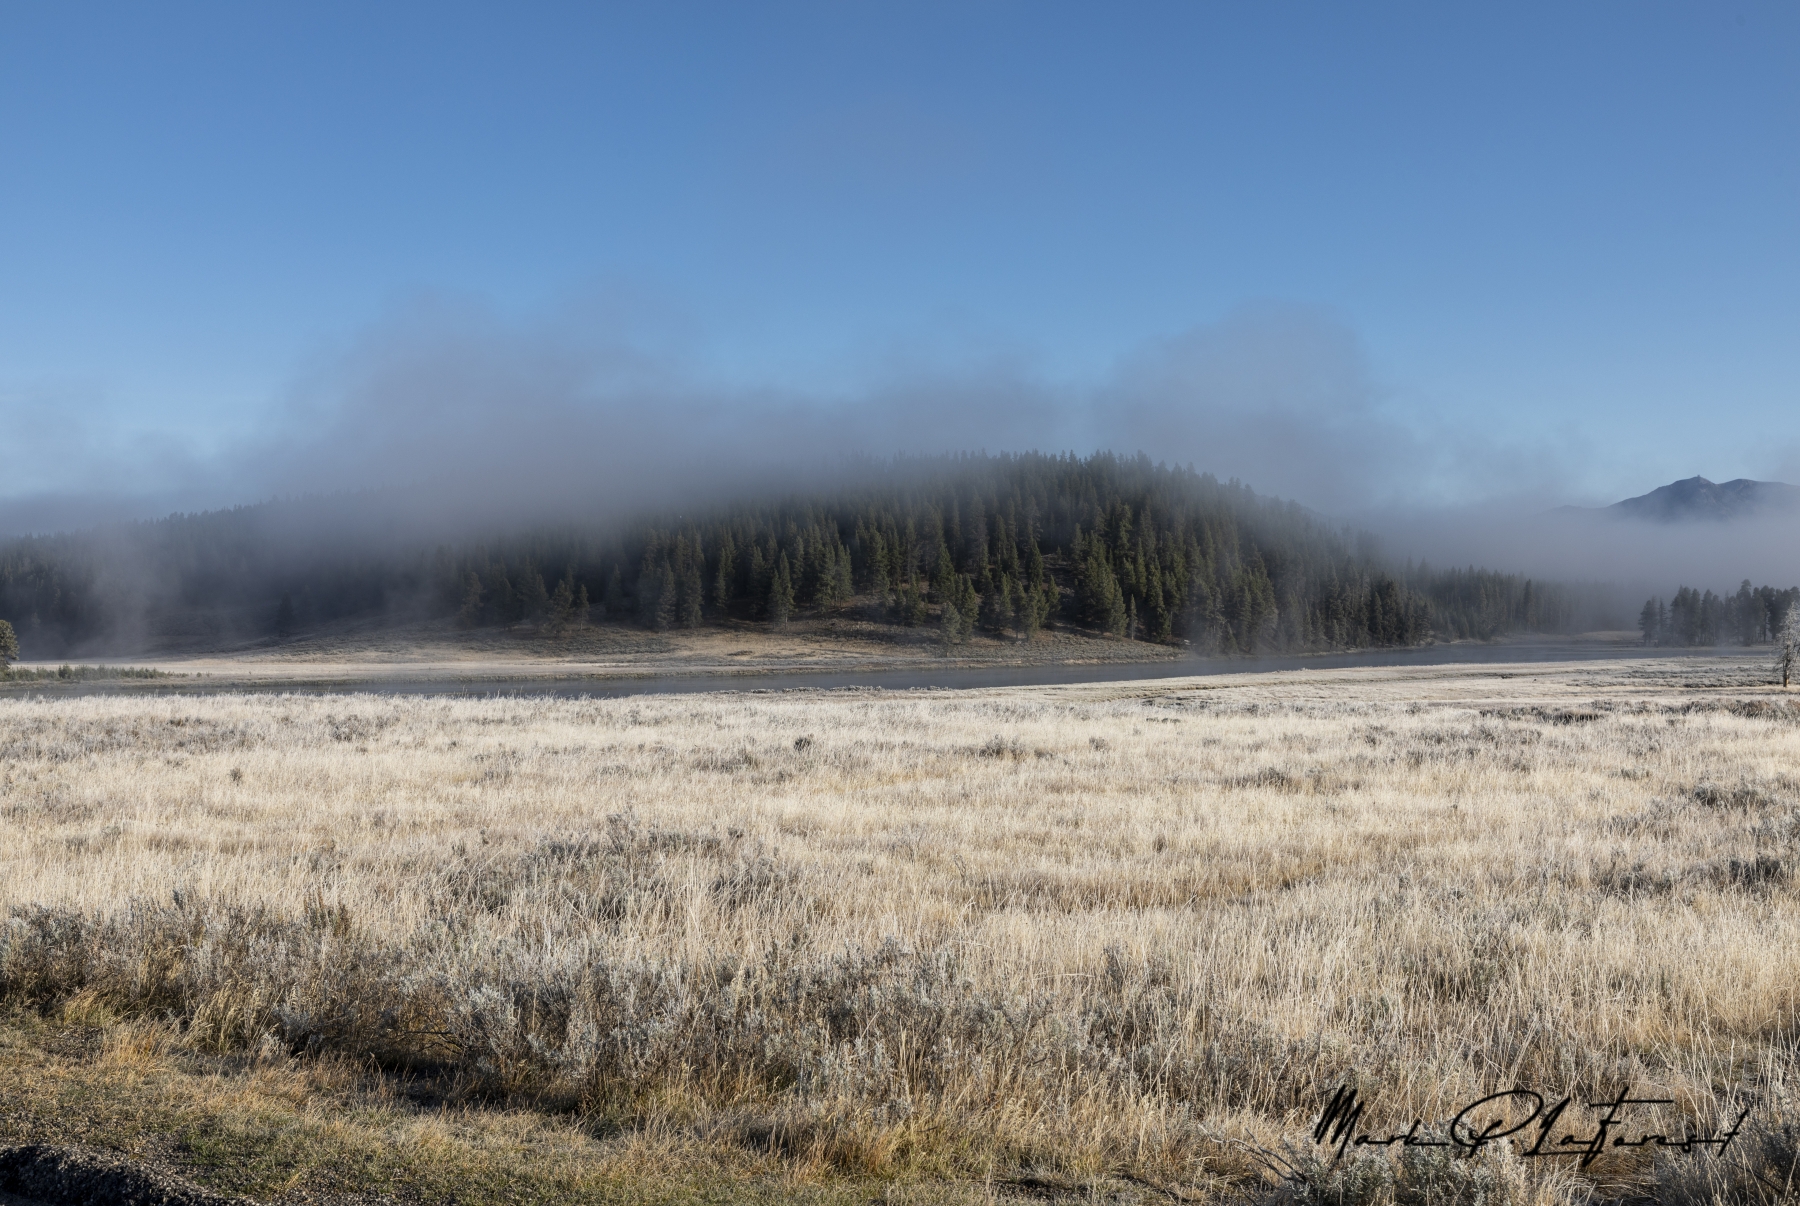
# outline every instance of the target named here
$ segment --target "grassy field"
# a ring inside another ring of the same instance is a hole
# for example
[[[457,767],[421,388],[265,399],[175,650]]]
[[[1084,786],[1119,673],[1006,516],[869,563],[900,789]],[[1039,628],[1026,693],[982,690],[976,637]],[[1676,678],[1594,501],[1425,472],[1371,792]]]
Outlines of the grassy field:
[[[1800,980],[1800,712],[1752,663],[1712,658],[1281,674],[1023,691],[718,695],[592,701],[264,696],[0,700],[0,1006],[0,1137],[112,1146],[251,1196],[391,1192],[416,1200],[993,1200],[997,1197],[1491,1203],[1646,1197],[1677,1202],[1781,1200],[1800,1136],[1791,1107]],[[1676,1103],[1636,1117],[1671,1132],[1752,1114],[1727,1157],[1618,1148],[1581,1171],[1572,1158],[1522,1160],[1498,1143],[1467,1159],[1363,1149],[1330,1166],[1309,1133],[1324,1096],[1348,1081],[1369,1101],[1369,1131],[1438,1125],[1472,1099],[1517,1085],[1575,1099],[1563,1130],[1593,1130],[1588,1103],[1631,1089]]]
[[[464,629],[449,621],[405,624],[366,622],[281,640],[267,639],[228,648],[210,646],[136,653],[111,668],[144,667],[200,688],[427,682],[460,683],[528,679],[606,679],[691,675],[755,675],[776,672],[835,672],[887,668],[1167,662],[1186,652],[1178,646],[1112,639],[1067,629],[1042,630],[1027,642],[978,632],[966,642],[946,647],[936,625],[901,628],[851,615],[800,619],[777,631],[763,623],[724,624],[693,630],[650,631],[635,625],[595,623],[553,636],[528,627]],[[26,661],[15,673],[21,683],[55,680],[61,661]],[[1617,640],[1620,634],[1600,634],[1603,640]]]

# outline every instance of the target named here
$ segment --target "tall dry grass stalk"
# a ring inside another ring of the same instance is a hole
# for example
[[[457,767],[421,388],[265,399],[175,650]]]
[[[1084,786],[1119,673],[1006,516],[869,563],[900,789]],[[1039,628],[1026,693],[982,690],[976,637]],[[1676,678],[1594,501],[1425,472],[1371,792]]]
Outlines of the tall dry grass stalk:
[[[1164,1186],[1244,1174],[1247,1150],[1301,1138],[1323,1091],[1353,1080],[1381,1126],[1445,1118],[1470,1099],[1515,1084],[1597,1100],[1627,1083],[1679,1101],[1678,1115],[1710,1123],[1741,1096],[1777,1137],[1794,1068],[1800,913],[1792,882],[1800,840],[1800,713],[1764,702],[1695,704],[1630,685],[1581,707],[1515,700],[1420,702],[1349,676],[1293,698],[1274,686],[1108,699],[1106,692],[658,697],[613,701],[238,697],[0,701],[0,992],[13,1003],[175,1019],[192,1045],[285,1058],[340,1051],[418,1073],[435,1093],[582,1110],[596,1123],[769,1148],[805,1167],[900,1175],[1121,1171]],[[1500,1155],[1460,1167],[1345,1162],[1282,1191],[1313,1200],[1532,1200],[1585,1192],[1564,1161],[1528,1168]],[[1589,1170],[1603,1188],[1654,1183],[1704,1201],[1711,1169],[1614,1155]]]

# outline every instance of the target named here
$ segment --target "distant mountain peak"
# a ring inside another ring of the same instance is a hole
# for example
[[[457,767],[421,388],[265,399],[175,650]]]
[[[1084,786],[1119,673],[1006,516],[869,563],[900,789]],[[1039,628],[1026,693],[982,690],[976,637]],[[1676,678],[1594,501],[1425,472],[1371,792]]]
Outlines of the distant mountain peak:
[[[1643,495],[1623,500],[1608,507],[1598,509],[1600,513],[1620,518],[1666,523],[1706,520],[1722,522],[1752,516],[1800,511],[1800,488],[1786,483],[1761,481],[1744,478],[1718,484],[1697,475],[1664,485]]]

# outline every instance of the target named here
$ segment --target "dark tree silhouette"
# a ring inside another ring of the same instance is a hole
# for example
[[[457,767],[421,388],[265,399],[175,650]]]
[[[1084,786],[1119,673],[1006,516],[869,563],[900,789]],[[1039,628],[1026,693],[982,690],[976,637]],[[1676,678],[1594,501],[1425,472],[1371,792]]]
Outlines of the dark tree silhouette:
[[[71,535],[0,542],[0,607],[32,648],[50,655],[100,646],[116,633],[147,633],[152,643],[202,631],[263,631],[285,593],[312,628],[355,619],[453,618],[468,626],[557,628],[566,604],[551,599],[539,566],[558,565],[576,601],[585,589],[607,621],[655,628],[827,616],[852,607],[857,615],[906,626],[942,622],[944,606],[990,635],[1029,640],[1056,624],[1222,653],[1367,647],[1569,629],[1575,606],[1564,587],[1474,568],[1389,567],[1362,540],[1291,504],[1259,496],[1240,484],[1138,458],[1027,455],[931,457],[866,463],[839,485],[655,515],[487,533],[480,540],[425,546],[391,534],[332,542],[317,533],[353,529],[367,502],[356,497],[248,507]],[[1655,643],[1772,638],[1787,592],[1742,588],[1724,596],[1684,589],[1665,619],[1659,602]]]

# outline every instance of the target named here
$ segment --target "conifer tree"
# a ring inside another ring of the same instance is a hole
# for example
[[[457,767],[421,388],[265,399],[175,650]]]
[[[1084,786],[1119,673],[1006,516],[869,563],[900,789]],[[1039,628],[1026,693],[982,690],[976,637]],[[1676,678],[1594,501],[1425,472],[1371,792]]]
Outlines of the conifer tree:
[[[502,572],[498,576],[493,588],[493,605],[497,618],[503,623],[509,624],[516,623],[521,617],[520,600],[512,585],[508,576]]]
[[[536,620],[545,616],[549,607],[549,598],[542,575],[535,567],[528,564],[522,575],[519,585],[520,603],[522,610],[522,618]]]
[[[998,582],[982,595],[981,623],[996,634],[1016,626],[1015,603],[1018,593],[1016,585],[1010,575],[1002,573]]]
[[[960,621],[958,636],[959,641],[966,641],[972,633],[981,607],[982,599],[975,587],[972,576],[965,574],[956,575],[954,601],[958,610]]]
[[[9,622],[0,618],[0,673],[8,672],[11,664],[20,658],[20,650],[15,630]]]
[[[941,607],[940,626],[946,645],[966,642],[972,633],[981,605],[981,598],[974,588],[972,576],[964,574],[952,574],[946,588],[946,594]]]
[[[1049,609],[1048,599],[1042,588],[1034,589],[1025,582],[1014,583],[1015,592],[1012,606],[1015,619],[1014,623],[1021,640],[1030,641],[1040,629]]]
[[[1159,569],[1153,569],[1148,576],[1146,599],[1146,639],[1160,642],[1170,640],[1173,630],[1173,610],[1168,607],[1163,574]]]
[[[893,619],[905,626],[916,626],[923,623],[928,615],[928,607],[926,599],[916,582],[910,581],[895,589],[890,610]]]
[[[772,622],[777,628],[786,627],[794,607],[794,592],[790,565],[787,555],[784,551],[780,556],[772,578],[769,600],[769,615]]]
[[[484,590],[480,576],[472,570],[466,574],[458,615],[458,621],[463,628],[473,628],[481,622]]]
[[[678,603],[676,583],[673,567],[665,559],[657,572],[652,605],[652,627],[658,631],[667,631],[676,620]]]
[[[940,602],[949,600],[955,589],[956,570],[947,544],[940,542],[937,560],[931,583],[932,590]]]
[[[606,618],[615,621],[625,618],[627,607],[621,568],[615,564],[610,573],[603,597],[602,607]]]
[[[753,604],[761,609],[763,614],[767,614],[772,584],[773,569],[761,543],[752,543],[749,562],[749,587]]]
[[[639,623],[648,628],[657,629],[658,610],[663,598],[661,571],[664,567],[651,552],[646,552],[638,577],[635,594]]]
[[[1755,644],[1759,639],[1761,609],[1750,580],[1743,579],[1735,596],[1728,598],[1731,626],[1738,643],[1745,646]]]
[[[701,569],[698,557],[689,560],[683,571],[677,590],[678,599],[677,622],[684,628],[698,628],[703,621]]]
[[[891,587],[887,563],[888,555],[886,544],[880,531],[874,528],[867,537],[867,575],[865,580],[870,594],[878,606],[886,604],[889,591]]]
[[[574,619],[576,600],[570,576],[565,575],[559,582],[555,590],[550,597],[547,608],[547,629],[554,635],[560,635],[567,631]]]
[[[713,586],[713,603],[721,615],[728,612],[735,592],[736,550],[731,534],[726,532],[719,543],[718,563]]]
[[[836,606],[851,598],[854,592],[851,555],[849,550],[837,541],[834,535],[827,562],[827,572],[828,586],[826,606]]]
[[[1077,550],[1076,605],[1080,619],[1110,635],[1123,635],[1126,629],[1127,611],[1124,597],[1115,574],[1106,556],[1103,538],[1097,531]]]

